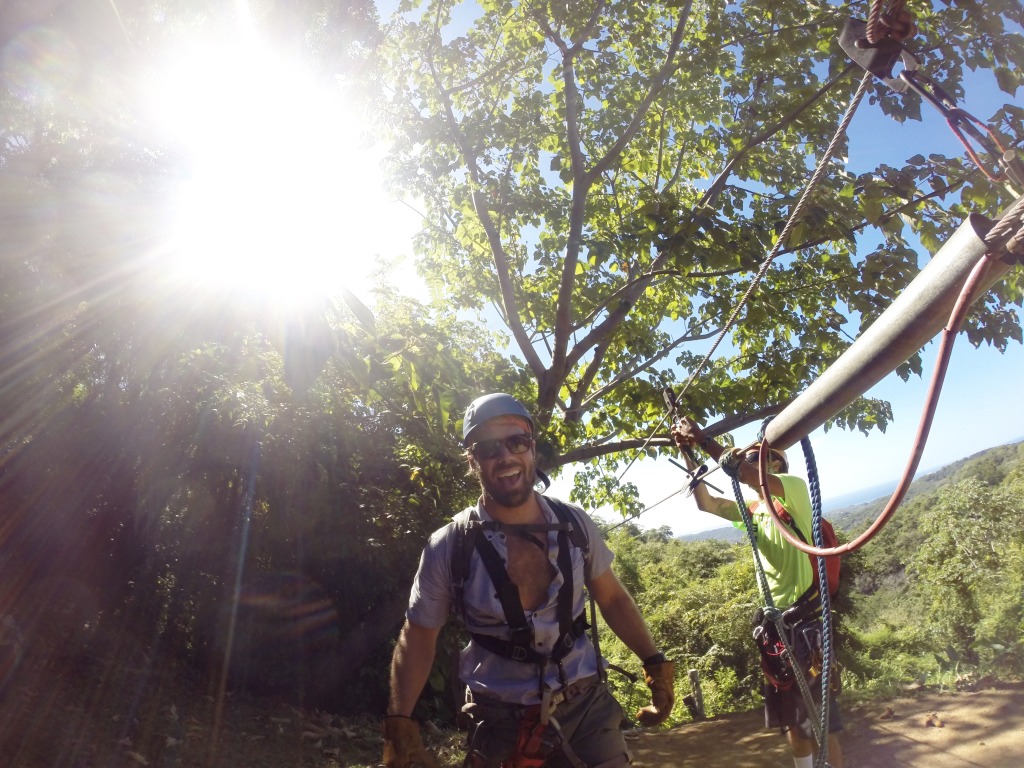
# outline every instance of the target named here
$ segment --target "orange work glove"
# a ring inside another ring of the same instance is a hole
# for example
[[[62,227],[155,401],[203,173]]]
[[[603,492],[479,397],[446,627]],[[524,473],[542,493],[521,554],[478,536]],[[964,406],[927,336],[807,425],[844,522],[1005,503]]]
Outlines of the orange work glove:
[[[636,717],[642,726],[653,726],[661,724],[669,717],[674,704],[675,665],[673,661],[644,664],[645,682],[651,690],[651,705],[638,710]]]
[[[383,761],[386,768],[439,768],[435,758],[427,752],[423,744],[418,723],[409,717],[401,716],[386,716],[383,721],[384,746]]]

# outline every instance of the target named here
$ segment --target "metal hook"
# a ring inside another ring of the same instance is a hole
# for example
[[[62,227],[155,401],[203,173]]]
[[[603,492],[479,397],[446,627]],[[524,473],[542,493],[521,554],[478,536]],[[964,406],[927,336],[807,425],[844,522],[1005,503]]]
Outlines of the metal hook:
[[[916,70],[908,70],[901,73],[900,78],[913,90],[942,114],[950,128],[964,146],[969,157],[991,182],[1000,182],[1008,179],[1019,187],[1024,177],[1024,167],[1013,153],[1008,153],[993,130],[965,110],[957,107],[955,99],[948,94],[931,78]],[[1001,171],[992,172],[987,168],[970,142],[968,136],[994,160],[994,164],[1000,167]]]
[[[692,472],[682,465],[670,458],[669,461],[684,471],[691,479],[687,489],[686,497],[691,496],[698,485],[704,481],[704,477],[715,470],[709,470],[706,463],[700,462],[690,446],[680,448],[697,467],[696,471]],[[670,387],[664,387],[663,392],[663,398],[667,408],[673,420],[678,419],[678,408],[675,393]],[[707,486],[722,494],[721,489],[707,482]]]
[[[884,82],[895,91],[903,93],[907,88],[906,83],[893,77],[892,70],[898,59],[902,60],[904,67],[911,71],[917,71],[920,63],[916,56],[905,48],[902,44],[890,37],[886,37],[873,44],[867,40],[867,22],[857,19],[849,18],[840,34],[839,43],[852,61]]]
[[[1012,152],[1007,152],[992,129],[956,105],[956,101],[933,79],[921,71],[921,63],[918,57],[893,38],[887,36],[876,43],[869,43],[867,36],[867,22],[850,17],[840,33],[839,43],[852,61],[882,81],[894,91],[902,93],[912,90],[941,113],[954,133],[964,146],[970,158],[988,179],[993,182],[1008,180],[1018,187],[1024,186],[1024,163]],[[964,132],[993,158],[995,164],[1002,170],[992,173],[984,164]],[[897,77],[893,77],[893,69],[897,61],[901,61],[904,68]],[[981,126],[986,133],[980,132],[974,125]]]

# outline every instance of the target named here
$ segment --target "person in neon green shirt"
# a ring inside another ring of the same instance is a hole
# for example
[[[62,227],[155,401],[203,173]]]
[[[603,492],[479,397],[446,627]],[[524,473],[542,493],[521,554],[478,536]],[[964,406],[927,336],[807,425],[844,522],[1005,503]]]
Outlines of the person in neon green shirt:
[[[812,566],[808,556],[788,543],[773,521],[761,498],[749,506],[751,517],[757,532],[758,547],[764,560],[772,565],[765,572],[774,604],[781,608],[793,605],[810,587],[813,582]],[[787,510],[800,531],[810,531],[812,523],[811,503],[806,485],[799,477],[779,473],[788,470],[785,454],[773,452],[773,460],[769,468],[772,478],[781,484],[783,490],[778,494],[773,487],[773,500]],[[753,463],[743,462],[756,471],[757,451],[752,451],[745,454],[753,459]],[[745,531],[745,525],[741,519],[733,521],[734,526]],[[736,504],[732,501],[732,510],[738,516]],[[758,481],[754,480],[755,489]]]
[[[749,506],[766,578],[774,605],[782,611],[791,606],[807,593],[814,581],[810,558],[788,542],[779,531],[761,498]],[[798,689],[780,690],[766,680],[764,687],[766,726],[780,728],[787,736],[796,768],[812,768],[816,744],[810,720],[817,715],[809,711]],[[801,478],[788,474],[788,460],[784,452],[772,449],[769,465],[768,488],[776,504],[784,508],[801,532],[811,532],[812,508],[806,485]],[[698,446],[717,462],[727,450],[704,433],[691,419],[681,419],[672,428],[673,441],[682,449]],[[746,529],[736,501],[711,494],[704,483],[699,483],[693,491],[698,508],[732,522],[741,529]],[[828,761],[833,768],[843,768],[842,753],[837,734],[842,730],[842,722],[834,697],[830,695]],[[757,447],[746,450],[738,466],[737,478],[760,495]],[[690,471],[697,468],[686,450],[682,453]],[[820,706],[820,686],[812,686],[816,705]]]

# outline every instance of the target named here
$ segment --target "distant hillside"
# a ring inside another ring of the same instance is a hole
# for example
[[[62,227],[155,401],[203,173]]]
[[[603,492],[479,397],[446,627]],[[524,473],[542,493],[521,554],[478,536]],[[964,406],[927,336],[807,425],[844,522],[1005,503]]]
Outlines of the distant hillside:
[[[1006,468],[1019,457],[1024,457],[1024,440],[987,449],[952,463],[913,481],[903,501],[904,504],[917,496],[933,493],[941,486],[958,482],[968,477],[976,477],[990,484],[998,484],[1006,474]],[[875,486],[868,492],[891,489],[870,500],[833,509],[826,508],[825,513],[834,526],[852,536],[861,532],[873,521],[884,508],[896,484],[895,480],[887,485]],[[710,530],[677,537],[684,541],[715,540],[736,543],[746,540],[744,533],[730,525]]]

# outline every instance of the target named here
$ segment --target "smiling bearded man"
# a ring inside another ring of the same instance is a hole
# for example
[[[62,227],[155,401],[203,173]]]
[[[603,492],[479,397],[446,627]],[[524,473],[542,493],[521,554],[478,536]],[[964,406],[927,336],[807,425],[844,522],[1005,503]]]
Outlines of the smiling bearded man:
[[[491,506],[514,510],[527,505],[533,494],[536,474],[532,436],[529,422],[514,416],[503,416],[486,422],[474,431],[474,437],[479,438],[474,444],[478,458],[471,449],[468,456],[471,468],[476,472],[480,481],[485,507]],[[490,460],[484,457],[484,446],[488,446],[494,458]]]
[[[519,401],[504,392],[480,396],[468,407],[462,424],[468,464],[483,489],[478,502],[432,535],[424,550],[410,596],[409,609],[393,655],[390,698],[384,724],[386,768],[408,768],[416,764],[433,768],[437,763],[425,749],[412,713],[433,667],[438,635],[451,612],[463,620],[471,639],[460,655],[460,677],[468,688],[464,712],[470,724],[467,765],[476,768],[561,766],[615,768],[632,762],[620,728],[623,712],[605,685],[602,662],[586,634],[586,589],[591,593],[609,627],[642,660],[646,681],[652,692],[652,703],[635,714],[641,725],[657,725],[669,717],[674,699],[674,664],[659,651],[635,603],[611,568],[613,557],[593,520],[581,509],[534,491],[537,474],[533,417]]]

